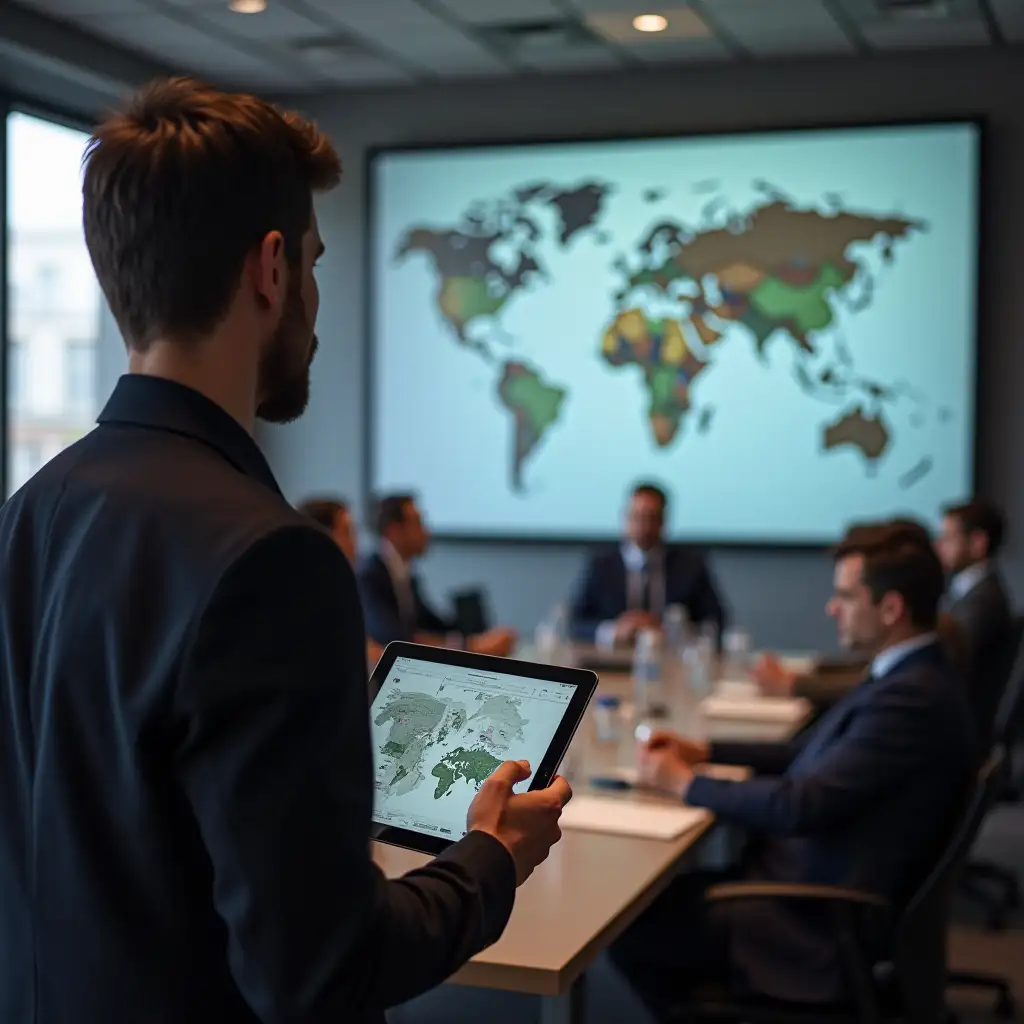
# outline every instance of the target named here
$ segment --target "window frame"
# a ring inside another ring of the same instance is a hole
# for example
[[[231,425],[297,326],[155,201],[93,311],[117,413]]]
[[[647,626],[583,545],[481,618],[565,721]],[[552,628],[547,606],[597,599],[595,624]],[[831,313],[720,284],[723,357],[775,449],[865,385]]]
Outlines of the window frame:
[[[10,450],[9,445],[11,406],[9,399],[9,354],[11,345],[10,328],[11,324],[10,307],[12,296],[9,261],[8,189],[9,185],[7,167],[9,147],[8,128],[10,114],[19,113],[60,126],[92,134],[96,121],[15,92],[0,91],[0,508],[7,499],[10,477]]]

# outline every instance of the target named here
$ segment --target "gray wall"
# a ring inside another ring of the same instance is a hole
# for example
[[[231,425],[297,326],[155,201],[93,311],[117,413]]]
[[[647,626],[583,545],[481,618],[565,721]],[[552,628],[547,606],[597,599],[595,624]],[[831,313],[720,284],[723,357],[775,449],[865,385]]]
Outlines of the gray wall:
[[[364,399],[363,311],[364,269],[362,260],[364,157],[369,146],[417,142],[725,130],[821,123],[984,115],[990,128],[985,190],[988,199],[982,284],[981,439],[980,478],[985,489],[1005,506],[1018,531],[1024,529],[1024,493],[1019,440],[1024,434],[1024,305],[1020,298],[1024,275],[1024,52],[1005,49],[959,54],[698,69],[643,75],[464,84],[420,90],[318,97],[304,106],[333,137],[347,166],[343,187],[320,203],[321,229],[328,248],[320,278],[324,291],[319,323],[321,340],[310,411],[297,425],[265,431],[261,439],[288,495],[294,498],[320,488],[339,491],[361,502]],[[830,645],[833,634],[821,611],[831,572],[825,556],[812,552],[724,550],[713,553],[714,568],[738,620],[753,630],[757,642],[788,648]],[[565,593],[580,565],[581,551],[573,547],[507,546],[437,544],[423,567],[432,591],[439,595],[463,583],[488,585],[500,619],[531,630],[541,615]],[[1018,536],[1007,553],[1007,573],[1017,593],[1024,593],[1024,548]]]

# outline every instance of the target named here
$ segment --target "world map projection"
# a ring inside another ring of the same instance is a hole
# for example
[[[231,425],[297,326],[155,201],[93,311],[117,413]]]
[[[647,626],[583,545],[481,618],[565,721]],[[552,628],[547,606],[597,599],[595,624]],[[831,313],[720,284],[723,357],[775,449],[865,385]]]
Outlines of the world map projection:
[[[374,283],[374,485],[416,488],[437,530],[477,534],[592,536],[614,533],[624,491],[635,478],[657,479],[678,495],[675,531],[710,540],[830,540],[848,519],[901,512],[933,519],[940,505],[970,489],[974,383],[977,137],[972,124],[731,138],[392,154],[377,168]]]

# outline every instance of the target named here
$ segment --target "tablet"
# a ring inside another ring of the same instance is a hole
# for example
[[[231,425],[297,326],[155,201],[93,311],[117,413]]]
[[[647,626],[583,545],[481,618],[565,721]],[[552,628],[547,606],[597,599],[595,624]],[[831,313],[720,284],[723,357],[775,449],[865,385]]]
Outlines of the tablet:
[[[533,774],[515,787],[517,792],[546,787],[554,776],[596,688],[597,675],[581,669],[538,664],[395,641],[388,645],[371,675],[371,725],[375,778],[371,838],[428,853],[438,853],[465,835],[468,808],[484,780],[505,760],[529,760]]]

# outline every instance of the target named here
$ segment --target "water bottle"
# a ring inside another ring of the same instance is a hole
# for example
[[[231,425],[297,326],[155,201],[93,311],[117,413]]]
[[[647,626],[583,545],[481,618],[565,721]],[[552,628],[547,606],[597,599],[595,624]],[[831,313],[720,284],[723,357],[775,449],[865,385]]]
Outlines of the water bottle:
[[[716,644],[714,638],[708,635],[700,634],[687,648],[685,654],[686,668],[689,687],[698,699],[702,699],[710,693],[713,682],[716,653]]]
[[[637,636],[633,661],[633,678],[635,697],[635,709],[638,722],[644,723],[654,719],[663,719],[668,713],[662,689],[662,651],[660,634],[655,630],[643,630]]]
[[[663,616],[662,631],[666,648],[681,653],[689,639],[690,627],[690,622],[687,609],[683,605],[673,604],[666,608]]]
[[[599,695],[595,702],[594,714],[596,738],[599,743],[610,744],[618,744],[622,737],[622,728],[621,701],[619,697],[612,695]]]
[[[539,659],[551,664],[568,664],[570,660],[569,619],[568,608],[563,604],[559,604],[554,609],[548,620],[537,627],[535,638]]]
[[[723,635],[724,677],[727,681],[745,681],[749,678],[750,666],[751,639],[750,634],[739,628],[734,628],[725,631]]]

